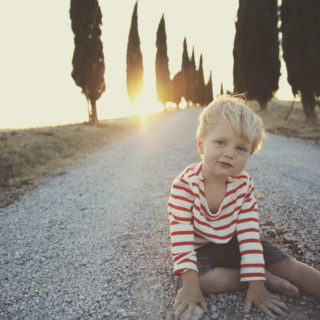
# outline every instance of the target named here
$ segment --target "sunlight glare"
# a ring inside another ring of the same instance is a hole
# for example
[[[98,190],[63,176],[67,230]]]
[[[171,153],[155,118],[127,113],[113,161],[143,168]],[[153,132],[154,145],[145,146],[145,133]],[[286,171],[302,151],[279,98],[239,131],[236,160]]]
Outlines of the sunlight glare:
[[[154,96],[149,94],[145,92],[143,92],[135,101],[133,106],[136,113],[136,114],[140,116],[142,120],[144,120],[151,114],[163,111],[163,107],[162,104],[158,102]]]
[[[187,102],[183,96],[179,105],[180,108],[182,109],[186,109],[188,105]]]

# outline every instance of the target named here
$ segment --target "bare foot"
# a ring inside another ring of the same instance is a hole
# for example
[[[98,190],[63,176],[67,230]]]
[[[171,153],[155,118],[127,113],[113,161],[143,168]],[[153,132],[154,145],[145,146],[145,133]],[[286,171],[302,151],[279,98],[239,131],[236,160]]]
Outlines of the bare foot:
[[[299,294],[299,288],[294,285],[287,280],[283,278],[277,276],[266,270],[266,286],[271,289],[275,291],[286,295],[292,297],[297,297]]]

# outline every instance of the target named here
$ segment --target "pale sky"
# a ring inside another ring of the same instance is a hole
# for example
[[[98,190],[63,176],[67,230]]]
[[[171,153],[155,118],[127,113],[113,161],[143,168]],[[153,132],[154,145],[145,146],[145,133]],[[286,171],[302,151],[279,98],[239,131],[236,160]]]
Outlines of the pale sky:
[[[70,1],[28,0],[12,0],[0,2],[0,21],[1,43],[0,76],[1,93],[0,114],[0,128],[24,128],[86,121],[88,117],[86,100],[71,77],[72,66],[71,62],[74,48],[69,11]],[[233,80],[232,76],[233,62],[232,53],[238,0],[138,0],[138,24],[144,68],[144,80],[145,84],[142,100],[149,109],[157,110],[155,85],[155,75],[156,31],[163,13],[165,17],[169,63],[171,78],[180,69],[184,37],[186,36],[190,55],[193,45],[195,49],[196,64],[203,53],[205,81],[212,69],[214,93],[218,92],[222,81],[225,89],[233,90]],[[106,90],[97,103],[99,119],[114,117],[127,116],[135,113],[129,103],[126,90],[126,50],[132,12],[136,0],[99,0],[103,17],[102,36],[106,69],[105,76]],[[291,89],[287,83],[284,63],[282,63],[280,86],[277,96],[282,99],[292,99]]]

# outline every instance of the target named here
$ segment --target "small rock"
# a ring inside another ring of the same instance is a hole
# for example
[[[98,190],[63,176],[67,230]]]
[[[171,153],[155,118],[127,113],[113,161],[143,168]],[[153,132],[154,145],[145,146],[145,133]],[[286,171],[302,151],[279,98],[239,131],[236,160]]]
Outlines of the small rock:
[[[212,316],[213,319],[218,319],[219,317],[219,313],[214,313]]]
[[[202,308],[198,306],[195,306],[194,312],[193,316],[191,320],[197,320],[201,319],[202,316],[204,312]],[[189,311],[185,310],[180,317],[180,320],[185,320],[187,317],[187,312]]]
[[[211,311],[213,312],[217,311],[217,307],[214,305],[213,304],[210,308]]]

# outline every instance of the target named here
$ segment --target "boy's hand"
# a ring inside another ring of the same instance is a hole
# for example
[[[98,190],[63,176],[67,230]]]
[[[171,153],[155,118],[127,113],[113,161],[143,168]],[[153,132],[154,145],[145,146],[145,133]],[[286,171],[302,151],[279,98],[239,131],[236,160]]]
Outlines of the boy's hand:
[[[249,312],[253,303],[261,310],[267,315],[273,319],[277,318],[276,317],[273,312],[274,312],[280,315],[287,315],[284,311],[288,310],[287,306],[282,302],[280,298],[276,296],[269,293],[266,289],[264,285],[264,281],[251,281],[249,285],[245,303],[244,312]]]
[[[175,319],[179,319],[184,310],[187,309],[187,313],[186,320],[191,320],[193,315],[195,306],[199,303],[203,309],[207,312],[207,306],[200,287],[198,274],[193,271],[187,271],[182,277],[183,286],[177,293],[173,307],[175,311]]]

